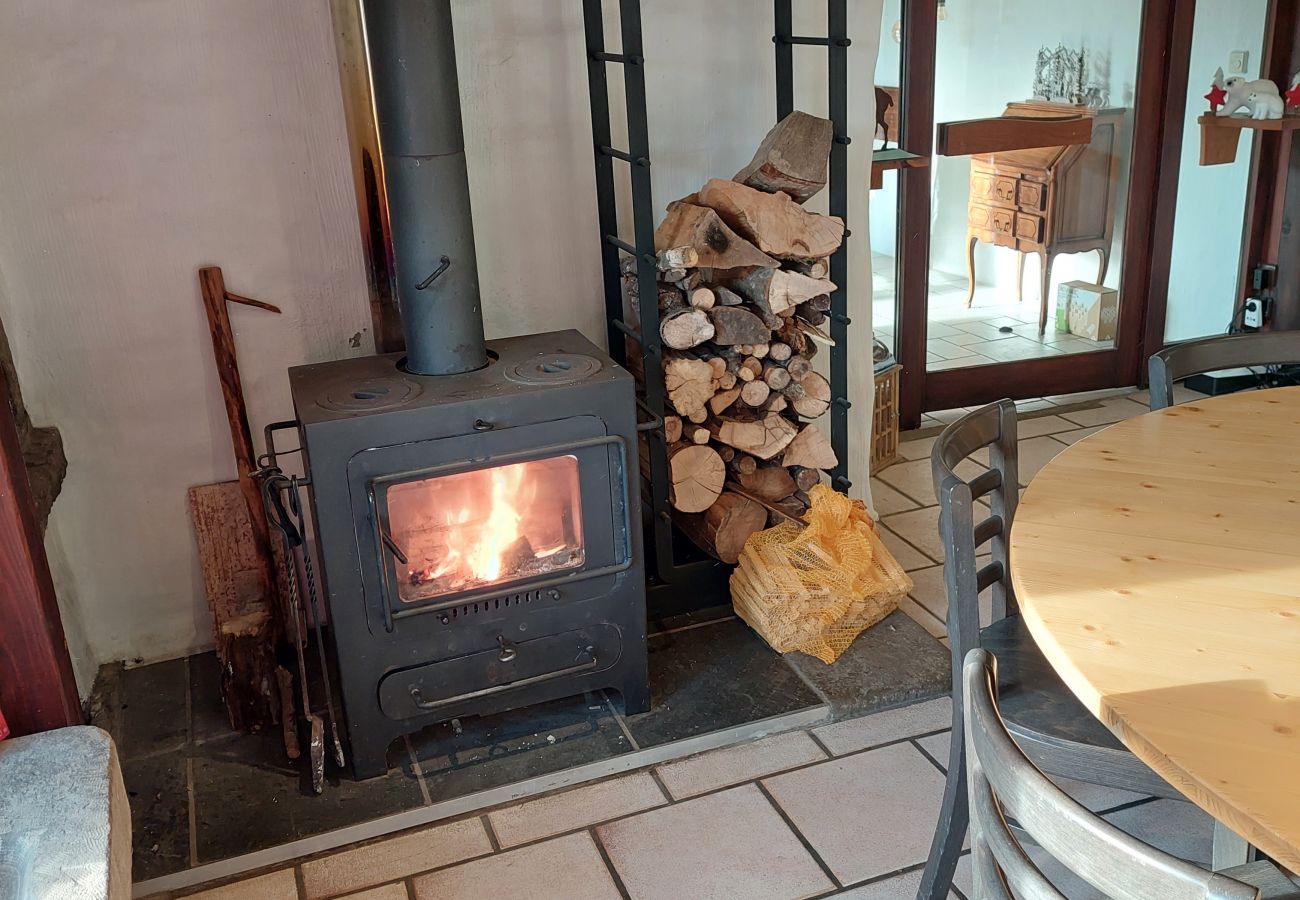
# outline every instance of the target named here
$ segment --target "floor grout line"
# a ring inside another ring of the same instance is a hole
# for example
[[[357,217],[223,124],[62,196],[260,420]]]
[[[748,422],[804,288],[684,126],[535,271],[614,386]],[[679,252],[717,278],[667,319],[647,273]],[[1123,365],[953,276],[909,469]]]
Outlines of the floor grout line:
[[[602,691],[606,705],[613,716],[617,725],[625,738],[629,743],[633,752],[638,751],[642,749],[631,732],[623,715],[614,707],[612,699],[608,692]]]
[[[185,761],[186,775],[186,781],[189,855],[191,868],[198,866],[197,810],[196,795],[194,786],[193,757],[187,756]]]
[[[801,832],[793,821],[765,786],[760,779],[756,779],[751,782],[766,799],[777,814],[787,826],[831,882],[838,888],[844,887],[843,883],[821,856],[808,838]]]
[[[616,888],[624,900],[631,900],[631,895],[626,887],[603,842],[596,826],[590,826],[587,830]]]
[[[403,739],[413,771],[416,776],[417,783],[425,806],[432,805],[432,798],[423,775],[422,768],[409,734],[405,734]]]
[[[493,826],[492,826],[489,812],[486,811],[479,816],[481,824],[487,834],[489,841],[494,853],[500,853],[503,848]]]

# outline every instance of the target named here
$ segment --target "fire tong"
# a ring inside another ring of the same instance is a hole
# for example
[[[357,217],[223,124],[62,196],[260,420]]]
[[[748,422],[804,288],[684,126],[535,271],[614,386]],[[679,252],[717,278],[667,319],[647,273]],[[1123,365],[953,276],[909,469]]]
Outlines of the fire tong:
[[[305,611],[302,606],[297,574],[296,558],[300,552],[307,581],[311,614],[313,618],[319,665],[321,670],[332,753],[335,764],[341,768],[346,763],[335,716],[322,630],[322,617],[311,555],[305,545],[305,524],[298,477],[286,475],[276,467],[267,467],[258,472],[269,519],[281,534],[284,545],[291,610],[295,628],[294,642],[298,665],[303,716],[308,725],[310,774],[313,791],[318,794],[323,792],[325,743],[324,724],[319,716],[312,712],[303,646],[305,642]],[[288,496],[287,509],[282,496],[282,492]]]

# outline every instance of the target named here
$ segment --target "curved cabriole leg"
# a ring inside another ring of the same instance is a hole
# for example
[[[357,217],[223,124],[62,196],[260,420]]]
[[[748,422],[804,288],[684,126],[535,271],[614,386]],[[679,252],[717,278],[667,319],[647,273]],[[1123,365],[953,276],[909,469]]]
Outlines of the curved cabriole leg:
[[[1025,262],[1028,253],[1017,251],[1018,256],[1017,267],[1017,303],[1023,303],[1023,289]]]
[[[1110,252],[1108,248],[1102,247],[1098,247],[1097,251],[1100,257],[1099,270],[1096,282],[1099,285],[1103,285],[1108,271]]]
[[[972,306],[976,286],[975,265],[975,249],[978,238],[971,235],[968,239],[967,261],[968,277],[968,293],[965,304],[968,309]]]
[[[1048,315],[1049,296],[1051,281],[1052,257],[1045,251],[1041,251],[1040,256],[1042,261],[1039,332],[1041,337],[1045,333]]]
[[[956,865],[968,830],[969,819],[963,730],[955,715],[951,740],[950,753],[942,808],[916,900],[945,900],[949,898]]]

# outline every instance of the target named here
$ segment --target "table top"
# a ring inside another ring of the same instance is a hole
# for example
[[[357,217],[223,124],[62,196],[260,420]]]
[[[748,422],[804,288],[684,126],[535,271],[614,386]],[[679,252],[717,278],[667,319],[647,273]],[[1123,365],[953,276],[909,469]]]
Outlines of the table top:
[[[1113,425],[1065,449],[1033,478],[1017,511],[1009,543],[1013,583],[1028,629],[1067,685],[1134,753],[1191,800],[1292,870],[1300,870],[1300,387],[1240,393],[1176,406]]]

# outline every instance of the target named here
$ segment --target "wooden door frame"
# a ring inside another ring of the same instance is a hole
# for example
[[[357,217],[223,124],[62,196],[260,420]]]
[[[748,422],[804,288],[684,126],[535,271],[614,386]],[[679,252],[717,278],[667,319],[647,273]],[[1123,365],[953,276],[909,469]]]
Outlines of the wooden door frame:
[[[14,737],[83,722],[82,713],[73,671],[31,491],[9,391],[4,375],[0,370],[0,624],[0,708]]]
[[[926,373],[931,167],[907,168],[899,172],[898,303],[898,356],[902,369],[900,406],[903,428],[917,427],[924,412],[989,402],[1006,397],[1018,399],[1145,383],[1145,359],[1162,346],[1179,163],[1183,136],[1195,0],[1146,0],[1142,14],[1121,271],[1124,300],[1121,304],[1118,345],[1112,350]],[[937,20],[933,0],[904,0],[900,128],[902,148],[929,156],[932,148]]]

